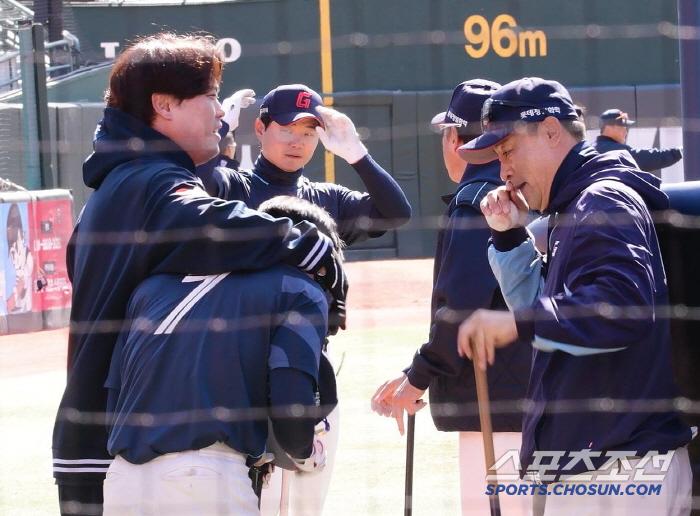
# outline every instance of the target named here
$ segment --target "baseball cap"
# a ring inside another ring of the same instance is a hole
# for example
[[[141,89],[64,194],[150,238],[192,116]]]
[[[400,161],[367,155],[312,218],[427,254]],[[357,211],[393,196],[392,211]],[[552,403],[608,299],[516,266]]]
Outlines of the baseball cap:
[[[550,116],[560,119],[578,119],[574,104],[568,92],[559,82],[533,77],[513,81],[496,90],[483,104],[481,116],[483,135],[458,148],[461,158],[470,163],[480,164],[491,161],[497,157],[493,148],[514,131],[519,124],[541,121]]]
[[[480,79],[476,79],[463,82],[455,88],[447,111],[436,114],[431,121],[431,125],[442,128],[449,127],[465,127],[469,133],[476,135],[481,134],[481,112],[484,101],[490,97],[492,93],[499,88],[500,84],[491,81]]]
[[[317,119],[322,126],[324,121],[316,111],[316,107],[324,105],[318,93],[304,85],[300,84],[290,84],[288,85],[281,85],[267,93],[263,99],[260,110],[260,117],[268,116],[274,121],[279,124],[285,126],[304,118],[312,118]]]
[[[628,114],[618,109],[609,109],[600,114],[600,126],[601,130],[606,125],[629,126],[634,125],[635,121],[629,119]]]

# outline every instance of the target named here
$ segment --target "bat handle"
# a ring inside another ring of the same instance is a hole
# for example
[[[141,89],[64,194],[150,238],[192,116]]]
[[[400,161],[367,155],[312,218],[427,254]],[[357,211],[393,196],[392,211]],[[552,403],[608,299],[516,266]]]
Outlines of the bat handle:
[[[413,466],[415,434],[415,414],[409,414],[407,420],[407,440],[406,463],[405,490],[405,499],[404,516],[412,516],[412,502],[413,480]]]

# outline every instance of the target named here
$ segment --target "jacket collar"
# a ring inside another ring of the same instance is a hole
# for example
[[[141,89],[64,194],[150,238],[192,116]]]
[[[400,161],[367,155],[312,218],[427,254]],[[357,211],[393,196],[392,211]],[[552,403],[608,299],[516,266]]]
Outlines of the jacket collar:
[[[287,172],[282,170],[271,162],[260,153],[255,163],[253,171],[256,174],[268,184],[283,185],[296,185],[303,174],[303,167],[296,171],[292,172]]]

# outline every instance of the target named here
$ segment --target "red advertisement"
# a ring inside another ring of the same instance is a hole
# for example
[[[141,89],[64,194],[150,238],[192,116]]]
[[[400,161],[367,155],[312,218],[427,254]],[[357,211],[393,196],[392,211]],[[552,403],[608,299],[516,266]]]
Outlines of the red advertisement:
[[[73,227],[71,200],[67,199],[40,199],[30,203],[29,216],[30,233],[32,240],[32,248],[35,258],[34,310],[41,311],[69,308],[71,304],[71,285],[67,275],[66,264],[66,249]]]

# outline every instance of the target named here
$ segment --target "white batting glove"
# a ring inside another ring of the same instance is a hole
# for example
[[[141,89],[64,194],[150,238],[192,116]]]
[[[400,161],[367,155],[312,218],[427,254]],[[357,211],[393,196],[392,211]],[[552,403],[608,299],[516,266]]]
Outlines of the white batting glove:
[[[327,107],[320,106],[315,109],[322,118],[324,122],[325,128],[318,126],[316,130],[322,143],[327,150],[347,161],[350,165],[356,163],[364,157],[368,153],[366,147],[361,142],[354,125],[350,118],[346,115],[336,110]]]
[[[237,91],[227,98],[222,103],[222,108],[227,114],[222,118],[229,126],[231,131],[235,130],[238,127],[239,123],[240,110],[249,106],[255,103],[255,92],[251,89],[243,89]]]
[[[314,476],[320,473],[324,468],[326,464],[326,453],[322,442],[316,437],[314,437],[312,455],[306,459],[299,459],[291,458],[296,467],[296,474],[299,476]]]

